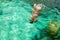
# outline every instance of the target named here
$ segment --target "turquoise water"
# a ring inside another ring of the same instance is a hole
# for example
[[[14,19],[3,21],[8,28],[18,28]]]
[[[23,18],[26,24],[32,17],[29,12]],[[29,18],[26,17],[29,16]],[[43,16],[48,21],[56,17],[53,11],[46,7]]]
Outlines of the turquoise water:
[[[44,28],[45,29],[48,24],[52,19],[56,19],[56,17],[58,21],[56,22],[60,22],[59,20],[60,20],[59,16],[60,16],[59,12],[60,13],[56,8],[54,9],[52,9],[44,5],[43,9],[41,11],[40,16],[36,19],[38,19],[38,21],[32,24],[30,22],[32,16],[32,12],[33,8],[31,5],[32,4],[28,4],[22,1],[18,2],[1,2],[0,5],[0,40],[38,40],[36,39],[34,39],[37,34],[38,39],[39,40],[40,40],[39,38],[41,37],[40,32],[41,34],[46,36],[44,32]],[[42,29],[43,31],[41,31]],[[44,37],[43,35],[42,37]],[[42,40],[44,39],[40,39]],[[57,14],[58,14],[58,15],[57,16]]]

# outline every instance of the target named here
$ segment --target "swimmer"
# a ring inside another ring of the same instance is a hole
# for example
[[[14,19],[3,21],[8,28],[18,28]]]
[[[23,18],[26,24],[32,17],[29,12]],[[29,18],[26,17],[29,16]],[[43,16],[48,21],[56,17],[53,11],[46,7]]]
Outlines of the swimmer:
[[[40,11],[42,7],[41,4],[34,4],[34,10],[32,12],[32,19],[30,23],[36,22],[37,20],[37,16],[39,16]]]

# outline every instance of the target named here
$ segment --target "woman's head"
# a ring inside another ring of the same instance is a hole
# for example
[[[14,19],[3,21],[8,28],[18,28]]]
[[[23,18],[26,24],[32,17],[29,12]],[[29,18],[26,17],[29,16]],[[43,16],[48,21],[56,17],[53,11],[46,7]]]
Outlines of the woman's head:
[[[41,4],[34,4],[34,8],[37,10],[41,10],[42,6]]]

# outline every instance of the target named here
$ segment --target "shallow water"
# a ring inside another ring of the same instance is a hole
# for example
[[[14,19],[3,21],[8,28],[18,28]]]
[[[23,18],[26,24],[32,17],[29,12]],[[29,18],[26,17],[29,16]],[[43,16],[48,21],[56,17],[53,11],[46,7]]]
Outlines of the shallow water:
[[[36,22],[32,24],[30,23],[31,17],[32,16],[32,10],[33,10],[33,7],[29,4],[23,2],[23,1],[21,1],[17,3],[17,2],[13,2],[12,0],[11,2],[2,2],[0,3],[0,40],[46,40],[46,39],[41,39],[46,36],[46,32],[44,31],[50,21],[57,18],[57,22],[59,22],[60,23],[59,19],[60,20],[60,17],[59,16],[60,16],[60,14],[59,14],[60,12],[58,11],[58,9],[55,8],[55,9],[52,9],[46,6],[45,7],[44,6],[40,14],[40,16],[37,19],[39,20]],[[35,36],[36,36],[36,39]],[[58,15],[57,15],[58,14]],[[37,36],[36,35],[37,35]]]

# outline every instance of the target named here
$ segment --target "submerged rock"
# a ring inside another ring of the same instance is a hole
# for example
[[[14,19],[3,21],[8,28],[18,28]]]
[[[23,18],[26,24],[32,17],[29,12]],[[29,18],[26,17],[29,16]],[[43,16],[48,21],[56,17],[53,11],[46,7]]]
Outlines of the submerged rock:
[[[51,21],[47,27],[46,28],[47,31],[49,35],[53,36],[57,35],[59,28],[59,27],[56,21]]]

